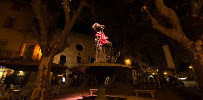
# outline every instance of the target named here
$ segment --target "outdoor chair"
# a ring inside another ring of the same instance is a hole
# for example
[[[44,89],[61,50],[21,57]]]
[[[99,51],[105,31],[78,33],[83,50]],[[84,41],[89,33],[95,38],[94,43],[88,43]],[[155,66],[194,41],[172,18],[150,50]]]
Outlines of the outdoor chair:
[[[57,97],[60,89],[60,85],[56,85],[52,88],[54,89],[51,91],[51,99],[55,93]]]
[[[98,89],[91,89],[90,88],[89,93],[92,97],[93,93],[97,93],[98,91]]]
[[[32,92],[31,89],[27,89],[23,91],[20,95],[20,99],[23,100],[28,100],[31,95]]]

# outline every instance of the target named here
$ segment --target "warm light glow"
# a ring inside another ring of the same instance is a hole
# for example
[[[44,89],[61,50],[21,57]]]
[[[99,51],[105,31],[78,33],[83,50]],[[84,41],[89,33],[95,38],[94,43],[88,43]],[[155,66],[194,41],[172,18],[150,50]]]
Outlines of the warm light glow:
[[[188,78],[186,77],[182,78],[177,78],[180,80],[186,80]]]
[[[165,72],[164,71],[164,75],[167,75],[169,73]]]
[[[36,60],[40,60],[42,55],[41,50],[39,45],[37,45],[39,44],[35,45],[35,48],[33,54],[33,59]]]
[[[42,55],[41,50],[41,48],[39,51],[38,60],[40,60]]]
[[[20,56],[23,56],[25,50],[26,44],[27,43],[23,43],[20,54]]]
[[[189,65],[189,69],[192,69],[194,67],[190,66]]]
[[[126,59],[125,62],[126,65],[131,65],[131,60],[130,59]]]
[[[19,76],[24,76],[24,72],[22,71],[18,71],[20,72],[16,75]]]
[[[152,73],[152,75],[155,75],[155,73]]]
[[[61,77],[59,76],[64,76],[59,74],[58,76]]]

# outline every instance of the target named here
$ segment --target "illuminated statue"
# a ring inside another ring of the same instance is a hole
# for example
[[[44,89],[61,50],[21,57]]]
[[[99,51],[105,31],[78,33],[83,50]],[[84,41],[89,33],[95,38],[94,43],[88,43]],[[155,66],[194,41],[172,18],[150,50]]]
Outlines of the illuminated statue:
[[[106,27],[103,25],[101,25],[97,23],[95,23],[92,27],[96,32],[95,36],[96,36],[95,40],[96,44],[96,58],[95,58],[97,63],[100,62],[106,62],[106,56],[102,49],[102,46],[105,44],[110,44],[112,43],[107,40],[108,39],[107,35],[106,37],[103,31],[103,29]]]

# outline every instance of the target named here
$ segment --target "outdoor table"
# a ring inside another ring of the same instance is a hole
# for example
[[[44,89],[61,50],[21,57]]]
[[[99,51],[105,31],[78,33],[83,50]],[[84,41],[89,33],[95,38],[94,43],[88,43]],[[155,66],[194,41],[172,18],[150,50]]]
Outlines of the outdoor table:
[[[23,93],[22,92],[22,90],[20,89],[13,89],[15,90],[11,90],[10,93],[17,94]]]

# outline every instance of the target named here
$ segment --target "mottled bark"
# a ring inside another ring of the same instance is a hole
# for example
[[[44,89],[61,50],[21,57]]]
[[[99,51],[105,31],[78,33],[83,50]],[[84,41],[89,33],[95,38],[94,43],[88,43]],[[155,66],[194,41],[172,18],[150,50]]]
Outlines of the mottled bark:
[[[53,61],[53,56],[44,57],[44,55],[41,59],[41,62],[38,69],[38,72],[36,80],[34,84],[34,86],[32,94],[30,100],[48,100],[50,90],[49,92],[48,90],[50,84],[47,83],[49,83],[49,79],[51,68],[52,67],[50,67]]]
[[[200,13],[203,3],[203,0],[191,0],[191,9],[192,7],[191,15],[194,17],[198,17]]]
[[[186,36],[182,30],[182,27],[178,19],[178,17],[175,12],[171,9],[167,7],[166,6],[163,2],[163,0],[155,0],[155,3],[157,10],[161,16],[165,17],[169,22],[172,26],[173,27],[169,29],[162,25],[160,23],[157,19],[153,17],[146,6],[145,7],[144,5],[142,10],[146,12],[150,19],[151,19],[152,25],[153,28],[159,31],[163,34],[175,40],[185,47],[186,49],[190,51],[190,52],[193,56],[193,60],[192,62],[195,68],[198,81],[199,85],[200,88],[203,89],[203,58],[202,43],[202,39],[197,41],[197,42],[192,41],[188,38]]]
[[[91,5],[90,5],[84,0],[82,0],[77,10],[74,12],[73,13],[72,18],[70,15],[69,6],[69,0],[62,0],[63,4],[63,7],[65,15],[65,28],[63,29],[65,30],[53,32],[57,34],[54,34],[49,31],[52,30],[50,26],[51,26],[50,23],[53,23],[53,16],[50,16],[51,12],[49,10],[48,12],[46,1],[40,0],[33,0],[32,5],[33,12],[36,19],[36,22],[33,28],[34,32],[32,33],[34,33],[42,51],[42,56],[38,71],[38,75],[34,85],[32,95],[30,99],[33,100],[48,100],[48,95],[49,79],[51,67],[51,65],[53,61],[54,55],[55,55],[62,52],[68,46],[67,39],[67,38],[69,35],[73,26],[80,15],[81,12],[84,6],[91,7],[93,6]],[[51,34],[55,38],[49,38]]]

